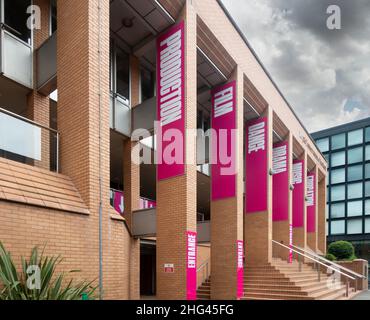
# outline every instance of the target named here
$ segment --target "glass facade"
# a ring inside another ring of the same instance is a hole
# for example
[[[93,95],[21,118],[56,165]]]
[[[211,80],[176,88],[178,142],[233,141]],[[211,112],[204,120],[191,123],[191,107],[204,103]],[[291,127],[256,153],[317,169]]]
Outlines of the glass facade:
[[[337,129],[337,128],[332,129],[332,135],[328,129],[326,135],[321,134],[317,137],[313,134],[314,139],[316,139],[318,146],[323,153],[329,164],[328,193],[328,236],[334,236],[336,240],[340,239],[352,241],[353,237],[358,240],[365,233],[368,240],[370,236],[370,117],[365,125],[354,125],[350,124]]]

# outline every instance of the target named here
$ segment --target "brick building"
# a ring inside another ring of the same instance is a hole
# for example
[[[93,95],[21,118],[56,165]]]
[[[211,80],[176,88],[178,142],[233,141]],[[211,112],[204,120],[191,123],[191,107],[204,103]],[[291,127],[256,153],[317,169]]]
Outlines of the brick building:
[[[326,204],[326,161],[284,97],[221,3],[215,0],[115,0],[111,1],[33,0],[32,21],[37,28],[31,31],[27,26],[29,0],[1,0],[0,128],[0,239],[16,258],[27,254],[33,246],[47,244],[46,253],[64,256],[63,269],[82,269],[81,278],[98,279],[105,299],[138,299],[142,295],[156,294],[161,299],[193,299],[201,284],[208,281],[211,299],[234,299],[243,296],[243,266],[271,266],[277,258],[288,258],[290,244],[319,253],[326,252],[325,210]],[[157,142],[164,142],[153,124],[157,118],[163,130],[174,124],[184,133],[191,129],[225,129],[236,129],[237,135],[231,138],[235,145],[230,157],[235,161],[235,173],[219,176],[219,163],[209,153],[209,139],[200,133],[196,137],[188,134],[180,138],[185,164],[141,164],[137,161],[143,152],[154,160],[162,155]],[[214,106],[223,107],[225,92],[232,97],[230,119],[216,122],[216,117],[226,115]],[[285,170],[273,156],[283,145]],[[305,190],[296,198],[294,190]],[[284,170],[284,177],[274,179]]]

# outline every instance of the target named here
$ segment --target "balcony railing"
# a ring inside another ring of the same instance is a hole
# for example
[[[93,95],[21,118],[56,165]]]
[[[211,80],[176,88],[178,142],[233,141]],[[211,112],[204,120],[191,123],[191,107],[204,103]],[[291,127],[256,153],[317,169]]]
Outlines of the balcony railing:
[[[59,170],[59,133],[55,130],[39,124],[33,121],[13,113],[0,107],[0,156],[12,160],[33,165],[58,172]]]
[[[6,77],[31,89],[33,85],[32,76],[32,46],[18,38],[7,30],[11,28],[1,22],[0,27],[0,74],[2,74]]]
[[[116,94],[111,94],[110,109],[110,128],[128,137],[131,137],[131,110],[130,105],[128,100],[121,96]]]
[[[110,188],[110,203],[113,208],[120,214],[124,214],[125,204],[124,195],[123,191],[118,190]],[[140,197],[139,211],[140,210],[151,209],[156,207],[156,202],[147,198],[143,197]]]

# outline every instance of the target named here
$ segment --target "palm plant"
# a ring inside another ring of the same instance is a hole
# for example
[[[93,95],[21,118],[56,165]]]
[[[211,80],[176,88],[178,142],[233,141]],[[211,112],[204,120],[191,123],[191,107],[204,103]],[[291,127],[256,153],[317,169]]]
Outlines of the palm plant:
[[[81,281],[75,285],[71,279],[65,286],[65,273],[56,274],[56,268],[62,261],[61,256],[51,257],[44,256],[44,250],[39,254],[38,246],[32,249],[30,257],[28,261],[22,257],[21,260],[21,272],[18,273],[14,262],[10,254],[0,241],[0,300],[81,300],[82,295],[86,298],[93,299],[96,287],[92,287],[92,282]],[[39,280],[39,285],[35,287],[29,285],[30,276],[36,269],[38,272]],[[69,273],[78,272],[76,269],[68,272]]]

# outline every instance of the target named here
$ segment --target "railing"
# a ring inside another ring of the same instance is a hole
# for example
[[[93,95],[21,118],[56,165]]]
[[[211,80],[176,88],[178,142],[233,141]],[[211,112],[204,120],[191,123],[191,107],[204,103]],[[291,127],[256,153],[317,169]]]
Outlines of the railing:
[[[57,52],[56,54],[57,46],[57,34],[56,32],[51,36],[38,48],[37,53],[37,90],[42,94],[46,96],[53,92],[53,91],[57,89]]]
[[[301,252],[296,249],[295,249],[293,245],[287,246],[281,243],[274,240],[272,240],[272,243],[288,250],[289,254],[291,252],[297,254],[298,266],[299,273],[300,272],[302,272],[302,262],[305,258],[312,261],[313,262],[316,269],[319,283],[321,280],[321,266],[323,266],[327,269],[332,270],[334,274],[336,272],[345,277],[346,287],[346,297],[350,296],[349,295],[349,281],[352,280],[355,282],[355,291],[357,291],[357,285],[355,277],[350,276],[342,271],[337,267],[335,267],[331,266],[332,262],[328,263],[325,263],[316,258],[311,255],[304,253]],[[288,260],[289,262],[289,257]],[[335,282],[335,277],[334,280]]]
[[[200,287],[204,282],[204,281],[208,279],[210,275],[210,259],[208,259],[200,265],[198,269],[197,267],[197,287]]]
[[[131,110],[130,105],[128,100],[121,96],[117,94],[111,94],[110,115],[110,128],[128,137],[131,137]]]
[[[58,131],[45,126],[2,108],[0,108],[0,156],[12,160],[41,167],[53,171],[59,172],[59,144],[60,136]]]

